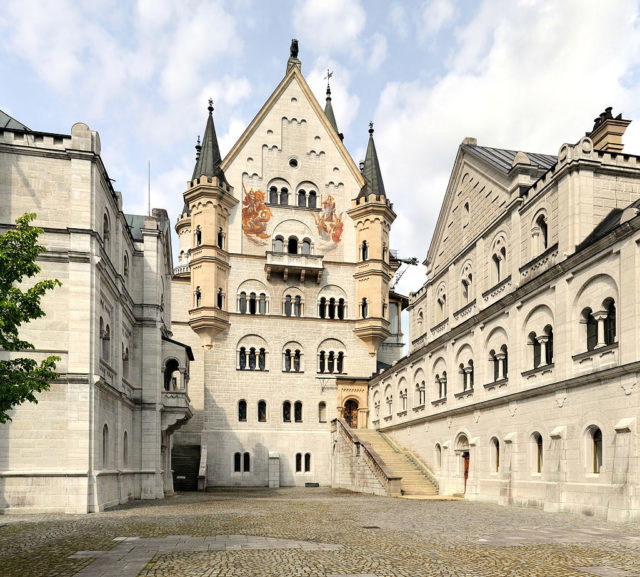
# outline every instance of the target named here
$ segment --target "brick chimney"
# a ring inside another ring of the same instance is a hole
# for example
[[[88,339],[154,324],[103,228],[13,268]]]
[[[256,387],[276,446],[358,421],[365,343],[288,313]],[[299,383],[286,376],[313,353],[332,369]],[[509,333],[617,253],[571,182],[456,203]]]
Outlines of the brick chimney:
[[[620,114],[614,118],[611,111],[613,107],[607,107],[594,121],[594,126],[591,132],[586,135],[593,141],[594,149],[617,153],[623,151],[622,137],[631,121],[622,119],[622,115]]]

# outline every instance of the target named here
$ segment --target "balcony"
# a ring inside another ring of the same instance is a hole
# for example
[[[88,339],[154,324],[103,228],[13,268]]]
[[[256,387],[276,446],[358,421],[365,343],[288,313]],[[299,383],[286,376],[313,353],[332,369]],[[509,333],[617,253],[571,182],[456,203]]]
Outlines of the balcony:
[[[305,278],[313,278],[318,284],[321,282],[323,270],[323,255],[294,254],[290,253],[269,251],[266,253],[267,259],[265,270],[269,281],[272,273],[282,273],[284,280],[292,280],[291,276],[299,276],[300,282],[304,282]]]
[[[174,267],[173,272],[174,276],[187,275],[190,273],[190,267],[187,263],[186,265],[182,265]]]
[[[190,401],[186,388],[180,390],[176,390],[162,391],[162,430],[174,431],[189,420],[194,415],[189,405]]]

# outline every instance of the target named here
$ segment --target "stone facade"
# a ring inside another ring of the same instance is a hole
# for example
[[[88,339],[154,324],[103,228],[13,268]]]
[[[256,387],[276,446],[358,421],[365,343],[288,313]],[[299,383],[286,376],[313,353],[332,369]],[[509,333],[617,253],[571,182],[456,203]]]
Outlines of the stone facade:
[[[150,217],[124,215],[120,193],[114,190],[100,156],[100,136],[82,123],[73,125],[70,136],[36,132],[14,122],[0,131],[0,227],[4,232],[24,212],[37,212],[35,224],[45,230],[40,240],[47,250],[39,257],[42,278],[58,278],[63,284],[47,294],[42,301],[46,316],[24,326],[20,336],[34,344],[36,359],[52,354],[60,356],[59,377],[48,392],[38,395],[38,404],[25,404],[12,411],[12,421],[0,427],[0,510],[83,512],[97,511],[133,498],[159,498],[171,490],[170,433],[191,416],[187,391],[189,349],[171,338],[171,287],[172,263],[169,221],[165,210],[154,210]]]
[[[614,133],[629,122],[605,114],[595,129],[606,134],[594,148],[595,132],[572,145],[562,144],[557,157],[480,147],[474,139],[466,139],[460,146],[427,259],[427,281],[421,289],[410,295],[410,348],[408,356],[369,383],[370,423],[419,455],[437,476],[442,494],[465,493],[467,498],[586,513],[617,520],[640,519],[640,457],[637,428],[640,400],[637,382],[640,369],[638,287],[640,228],[640,158],[622,152]]]
[[[195,360],[191,367],[190,393],[195,418],[176,435],[175,455],[185,446],[204,446],[201,468],[206,486],[273,486],[276,476],[280,485],[331,484],[331,420],[343,415],[355,426],[367,427],[367,379],[378,370],[378,346],[387,339],[384,359],[389,364],[401,357],[400,296],[389,297],[389,285],[397,266],[389,250],[389,230],[395,216],[384,192],[377,194],[350,157],[334,124],[313,96],[301,72],[300,62],[292,57],[282,81],[223,161],[219,158],[211,112],[194,171],[184,196],[186,205],[175,226],[180,240],[180,254],[173,285],[173,325],[177,338],[193,347]],[[269,473],[269,463],[279,463],[279,474]],[[395,314],[392,335],[389,314]]]

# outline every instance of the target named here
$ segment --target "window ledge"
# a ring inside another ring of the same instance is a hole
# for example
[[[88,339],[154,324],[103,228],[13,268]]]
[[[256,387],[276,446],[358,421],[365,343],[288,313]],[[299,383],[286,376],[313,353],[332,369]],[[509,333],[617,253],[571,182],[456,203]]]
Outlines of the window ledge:
[[[405,410],[398,412],[397,415],[399,417],[403,417],[407,415],[407,411]]]
[[[290,371],[282,370],[282,373],[289,374],[296,374],[294,375],[304,374],[304,371]],[[260,372],[268,372],[266,371],[257,371]]]
[[[236,371],[246,373],[265,373],[270,371],[267,369],[262,370],[256,369],[253,370],[249,369],[243,369],[237,368]]]
[[[475,297],[473,300],[466,304],[458,310],[453,313],[454,319],[457,320],[461,317],[467,316],[472,312],[475,307],[476,303]]]
[[[432,401],[431,404],[434,406],[442,405],[446,404],[447,399],[446,397],[442,397],[442,398]]]
[[[425,409],[425,404],[423,404],[413,407],[413,411],[415,412],[422,411]]]
[[[526,377],[534,376],[538,374],[543,374],[552,372],[554,367],[554,363],[549,363],[551,364],[541,365],[533,369],[528,370],[521,373],[521,376]]]
[[[492,390],[497,387],[499,388],[507,386],[508,382],[508,378],[504,378],[490,383],[485,384],[484,387],[487,390]]]
[[[618,348],[619,344],[618,342],[614,342],[614,343],[588,351],[572,356],[573,361],[582,361],[586,359],[600,355],[608,354]]]
[[[459,399],[463,398],[474,395],[473,394],[474,390],[475,389],[471,388],[464,391],[462,391],[454,394],[454,397]]]
[[[392,415],[389,415],[384,417],[384,421],[390,421],[392,419]]]
[[[379,424],[379,417],[378,419],[372,420],[372,424],[375,426]]]
[[[494,297],[503,292],[511,285],[511,274],[503,280],[499,282],[489,289],[482,294],[483,299],[485,302],[489,300],[489,298]]]

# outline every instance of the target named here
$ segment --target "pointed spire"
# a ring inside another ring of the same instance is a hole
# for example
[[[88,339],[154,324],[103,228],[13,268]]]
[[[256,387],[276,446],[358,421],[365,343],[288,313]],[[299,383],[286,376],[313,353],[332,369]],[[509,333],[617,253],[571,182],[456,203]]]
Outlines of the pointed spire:
[[[385,190],[374,141],[373,136],[374,131],[373,126],[373,122],[369,123],[369,141],[363,168],[362,173],[365,180],[365,184],[361,190],[357,198],[365,197],[371,194],[378,196],[386,196]]]
[[[327,79],[326,102],[324,112],[331,125],[338,134],[340,134],[338,129],[337,124],[333,110],[331,100],[330,79],[334,73],[327,68],[327,75],[325,78]]]
[[[209,104],[208,109],[209,113],[205,131],[201,147],[199,141],[196,147],[197,154],[196,163],[192,178],[194,180],[202,176],[213,177],[218,177],[221,181],[226,182],[226,179],[220,165],[222,160],[218,144],[212,113],[214,109],[212,99],[209,99]]]

